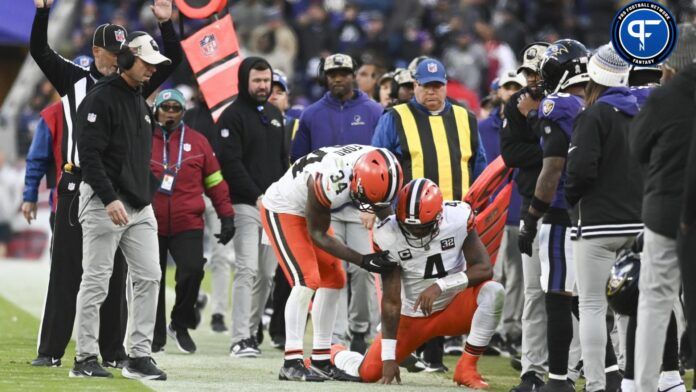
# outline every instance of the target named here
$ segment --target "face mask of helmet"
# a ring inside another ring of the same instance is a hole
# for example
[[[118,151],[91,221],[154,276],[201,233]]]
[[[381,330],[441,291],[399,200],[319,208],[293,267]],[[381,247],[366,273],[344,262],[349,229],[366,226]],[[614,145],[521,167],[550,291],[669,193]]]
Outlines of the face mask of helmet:
[[[416,248],[424,248],[429,245],[432,241],[439,233],[439,228],[440,214],[433,221],[425,223],[409,223],[407,218],[405,223],[398,219],[399,227],[409,246]]]
[[[359,211],[363,212],[374,213],[375,211],[389,206],[390,203],[386,202],[382,203],[374,203],[370,201],[364,193],[362,186],[359,183],[357,192],[350,191],[349,195],[353,204]]]

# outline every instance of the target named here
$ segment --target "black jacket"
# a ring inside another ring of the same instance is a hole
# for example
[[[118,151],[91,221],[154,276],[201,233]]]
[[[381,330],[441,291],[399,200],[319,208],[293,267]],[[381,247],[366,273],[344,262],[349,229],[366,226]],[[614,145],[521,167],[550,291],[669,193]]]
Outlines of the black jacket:
[[[696,230],[696,129],[692,130],[691,142],[691,146],[688,154],[689,158],[686,169],[685,185],[684,204],[682,216],[682,222],[683,222],[689,225],[691,230]]]
[[[571,218],[574,228],[571,234],[573,238],[590,238],[635,235],[642,231],[641,212],[643,181],[640,166],[630,153],[628,142],[629,125],[634,116],[638,113],[637,101],[628,88],[613,88],[605,91],[598,101],[579,114],[575,120],[566,163],[565,192],[566,200],[571,208]]]
[[[186,110],[183,119],[184,123],[194,129],[204,134],[213,148],[213,151],[218,151],[219,147],[218,137],[218,131],[214,121],[210,110],[205,102],[200,101],[196,101],[196,106],[191,109]]]
[[[542,165],[543,154],[539,138],[533,129],[538,120],[535,111],[531,111],[527,118],[518,111],[517,104],[519,97],[528,90],[524,88],[512,95],[504,107],[504,119],[503,126],[500,132],[500,149],[503,159],[508,167],[518,168],[516,178],[517,188],[525,200],[522,210],[526,210],[529,200],[533,197],[536,184]]]
[[[80,105],[75,122],[75,131],[80,155],[83,180],[92,187],[105,206],[118,198],[139,209],[150,204],[155,190],[158,184],[150,169],[151,146],[154,127],[154,120],[148,104],[139,89],[132,89],[119,74],[103,78],[92,88]]]
[[[267,62],[259,57],[250,57],[243,60],[238,71],[239,94],[236,100],[224,110],[217,123],[219,135],[219,149],[216,154],[221,166],[223,175],[229,186],[231,199],[236,203],[255,205],[258,198],[269,186],[283,175],[288,166],[287,148],[285,144],[283,117],[279,110],[267,102],[260,103],[253,99],[248,92],[249,74],[253,66],[258,62]]]
[[[651,94],[640,112],[633,121],[630,130],[630,143],[631,151],[644,168],[644,193],[642,215],[645,226],[651,230],[669,238],[676,238],[681,210],[683,205],[684,182],[688,151],[694,127],[696,100],[696,63],[686,67],[663,86],[658,88]]]

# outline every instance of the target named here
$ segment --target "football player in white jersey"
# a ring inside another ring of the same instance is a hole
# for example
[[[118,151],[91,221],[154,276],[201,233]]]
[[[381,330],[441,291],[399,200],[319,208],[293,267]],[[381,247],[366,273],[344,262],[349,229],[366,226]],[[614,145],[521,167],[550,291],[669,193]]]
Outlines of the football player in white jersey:
[[[493,273],[488,254],[473,227],[473,213],[469,205],[463,202],[445,201],[435,182],[422,178],[412,180],[399,192],[396,214],[386,217],[384,213],[377,213],[380,220],[374,231],[375,248],[386,251],[400,267],[383,274],[382,333],[375,340],[365,356],[334,345],[332,359],[336,366],[352,376],[359,376],[363,382],[400,383],[399,364],[422,344],[437,336],[468,334],[464,350],[454,372],[454,382],[475,389],[488,388],[487,384],[478,373],[477,362],[494,332],[501,315],[504,292],[502,285],[491,280]]]
[[[340,260],[345,260],[372,272],[386,272],[396,267],[396,263],[389,259],[386,251],[363,255],[348,247],[332,236],[330,227],[331,211],[353,202],[362,210],[369,211],[387,208],[401,187],[403,179],[401,168],[395,157],[388,150],[359,145],[321,147],[295,162],[280,180],[270,186],[263,197],[260,209],[262,223],[288,282],[293,286],[285,308],[286,339],[284,364],[279,373],[280,380],[319,381],[330,379],[345,381],[359,381],[358,377],[347,375],[330,362],[331,338],[336,317],[340,290],[345,284],[346,277]],[[310,300],[315,293],[312,311],[313,333],[313,347],[309,369],[303,363],[303,339]]]

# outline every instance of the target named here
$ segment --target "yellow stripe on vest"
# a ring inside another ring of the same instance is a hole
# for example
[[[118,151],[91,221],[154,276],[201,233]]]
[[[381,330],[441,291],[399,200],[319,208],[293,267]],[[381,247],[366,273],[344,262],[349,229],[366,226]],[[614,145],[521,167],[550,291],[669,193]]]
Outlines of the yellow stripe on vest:
[[[294,140],[296,133],[299,127],[299,119],[295,119],[293,124],[291,136],[291,140]]]
[[[452,200],[454,195],[452,173],[449,147],[445,128],[442,116],[429,116],[429,121],[432,132],[433,140],[435,146],[438,169],[438,185],[445,200]]]
[[[470,185],[469,171],[468,166],[469,161],[472,156],[471,136],[471,132],[469,124],[469,115],[466,109],[456,105],[453,105],[454,112],[458,135],[461,155],[462,189],[462,195],[466,194]]]
[[[223,177],[220,170],[217,171],[205,177],[204,182],[205,189],[209,189],[223,182]]]
[[[407,140],[408,148],[411,160],[411,171],[413,179],[424,177],[424,168],[423,153],[420,138],[414,116],[411,112],[407,104],[403,104],[394,106],[394,110],[399,114]]]

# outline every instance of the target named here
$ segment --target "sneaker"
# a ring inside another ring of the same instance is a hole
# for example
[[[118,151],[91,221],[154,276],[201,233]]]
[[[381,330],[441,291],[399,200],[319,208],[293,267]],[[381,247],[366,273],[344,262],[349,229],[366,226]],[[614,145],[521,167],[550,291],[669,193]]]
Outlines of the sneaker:
[[[201,321],[201,313],[203,309],[204,309],[208,302],[208,295],[203,292],[199,292],[194,308],[195,325],[194,330],[198,327]]]
[[[113,378],[113,375],[102,367],[99,363],[96,356],[91,356],[82,361],[75,360],[73,368],[69,371],[69,377],[92,377]]]
[[[225,324],[224,320],[224,316],[221,314],[217,314],[217,313],[212,315],[211,323],[211,327],[214,332],[222,333],[227,331],[228,329]]]
[[[325,381],[325,378],[306,368],[302,359],[296,359],[287,361],[285,363],[281,368],[278,376],[279,380],[296,381],[319,382]]]
[[[521,380],[520,384],[512,388],[510,392],[527,392],[536,391],[542,387],[545,384],[543,380],[537,376],[534,372],[527,372],[521,376]]]
[[[328,360],[326,364],[319,365],[312,361],[309,367],[309,369],[327,380],[341,381],[350,382],[361,382],[360,377],[353,376],[346,373],[329,362]]]
[[[365,333],[362,333],[350,331],[350,335],[352,336],[350,346],[350,351],[357,352],[361,354],[365,354],[368,346],[365,340]]]
[[[45,356],[39,355],[38,357],[31,361],[31,366],[44,367],[61,367],[62,363],[60,358],[57,358],[49,356]]]
[[[197,348],[189,333],[187,328],[182,328],[174,327],[171,323],[167,328],[167,334],[170,338],[174,340],[176,344],[180,351],[187,354],[194,354]]]
[[[259,347],[260,343],[259,342],[255,337],[252,337],[248,339],[248,346],[254,350],[256,351],[257,355],[261,355],[262,353]]]
[[[426,366],[424,370],[427,373],[446,373],[449,369],[442,363],[429,363],[424,361],[424,362]]]
[[[233,344],[230,349],[230,356],[238,358],[244,358],[248,357],[251,358],[255,358],[259,356],[259,349],[249,346],[250,340],[248,339],[243,339]]]
[[[126,366],[122,370],[123,377],[131,379],[158,380],[166,380],[167,376],[166,373],[159,369],[155,361],[150,357],[140,357],[138,358],[129,358]]]
[[[277,336],[273,337],[272,335],[270,345],[274,348],[280,350],[284,350],[285,346],[285,337],[281,336]]]
[[[424,371],[427,367],[425,363],[418,357],[412,353],[398,365],[404,368],[410,373],[418,373]]]
[[[451,337],[447,337],[444,342],[444,354],[447,355],[458,356],[462,355],[463,351],[463,340],[461,336],[453,336]]]
[[[127,360],[125,359],[121,359],[119,360],[115,360],[111,361],[103,360],[101,365],[105,368],[109,368],[122,369],[127,364]]]
[[[502,337],[499,333],[495,333],[491,338],[489,344],[483,354],[483,355],[488,356],[499,356],[505,352],[505,342]]]
[[[565,380],[549,379],[547,383],[542,386],[539,390],[541,392],[575,392],[574,383],[569,380]]]

